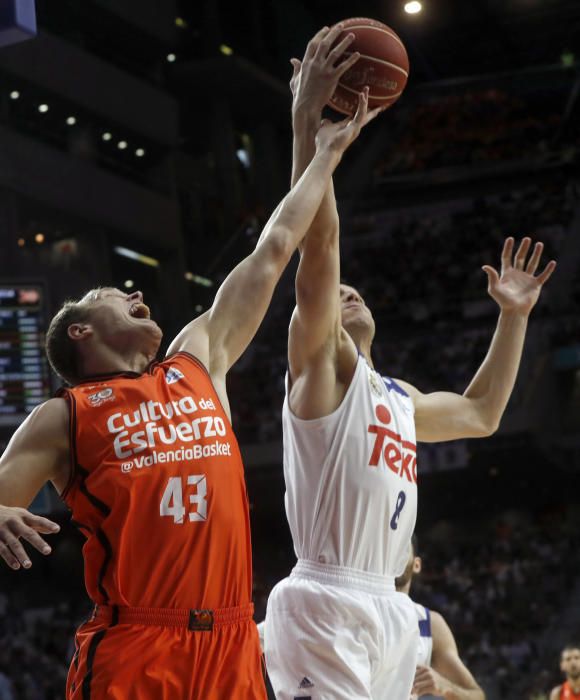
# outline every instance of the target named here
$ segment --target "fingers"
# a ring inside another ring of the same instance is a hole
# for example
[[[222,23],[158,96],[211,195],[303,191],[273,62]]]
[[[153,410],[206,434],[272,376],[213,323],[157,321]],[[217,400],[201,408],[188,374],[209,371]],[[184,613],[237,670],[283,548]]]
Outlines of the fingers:
[[[320,41],[317,48],[317,54],[322,57],[326,58],[329,54],[329,50],[343,31],[343,27],[342,23],[339,23],[326,32]],[[351,43],[350,41],[347,45]]]
[[[546,283],[556,268],[557,264],[555,260],[551,260],[546,266],[543,272],[536,278],[538,282],[542,285]]]
[[[367,85],[360,94],[359,92],[357,110],[352,121],[355,124],[360,127],[364,125],[366,117],[367,117],[369,89]]]
[[[50,554],[51,550],[50,546],[48,544],[36,531],[31,528],[24,528],[20,534],[20,537],[27,541],[36,549],[40,552],[45,555]]]
[[[26,512],[22,518],[24,523],[38,532],[45,534],[53,534],[60,531],[60,526],[56,523],[46,518],[32,514],[33,513]]]
[[[311,58],[315,55],[320,43],[329,31],[329,26],[325,26],[321,28],[309,42],[305,54],[304,59]]]
[[[348,47],[351,45],[355,38],[354,34],[350,33],[345,36],[332,50],[328,53],[327,60],[330,64],[334,66],[337,62],[343,55]]]
[[[515,256],[514,261],[514,267],[519,270],[523,270],[527,256],[529,250],[531,245],[531,238],[525,237],[522,241]]]
[[[498,272],[492,267],[487,265],[483,265],[482,269],[487,275],[490,286],[494,286],[494,285],[499,283],[500,279]]]
[[[538,267],[539,263],[543,250],[543,243],[537,242],[534,247],[532,255],[530,258],[526,267],[526,272],[529,274],[534,275]]]
[[[339,78],[343,76],[360,58],[360,52],[354,52],[346,59],[338,65],[335,69],[334,75]]]
[[[501,257],[501,268],[502,274],[511,267],[512,261],[512,256],[514,244],[514,237],[508,237],[505,241]]]
[[[391,105],[381,105],[383,106],[376,107],[368,112],[364,123],[365,125],[369,123],[388,108]]]
[[[8,546],[1,542],[0,543],[0,556],[12,569],[16,570],[20,569],[20,564],[18,560],[11,551]]]
[[[5,533],[2,541],[3,553],[7,548],[10,553],[16,560],[16,564],[11,567],[17,570],[21,566],[28,569],[31,565],[31,562],[24,548],[17,537],[9,533]]]

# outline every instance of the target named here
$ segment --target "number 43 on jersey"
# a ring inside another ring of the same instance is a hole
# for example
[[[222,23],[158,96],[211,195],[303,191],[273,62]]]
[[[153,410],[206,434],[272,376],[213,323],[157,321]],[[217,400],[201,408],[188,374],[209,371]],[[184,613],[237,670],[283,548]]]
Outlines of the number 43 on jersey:
[[[186,509],[184,505],[183,497],[182,476],[169,477],[169,479],[160,503],[160,516],[166,516],[173,517],[175,524],[183,524],[185,520]],[[193,493],[187,492],[189,509],[188,516],[189,521],[207,521],[207,485],[205,473],[200,475],[188,475],[186,481],[186,487],[193,487]]]

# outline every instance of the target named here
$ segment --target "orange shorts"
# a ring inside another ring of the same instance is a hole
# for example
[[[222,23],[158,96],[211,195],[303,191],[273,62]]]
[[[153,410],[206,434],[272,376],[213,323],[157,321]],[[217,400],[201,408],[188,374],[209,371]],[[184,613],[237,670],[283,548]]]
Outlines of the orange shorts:
[[[257,629],[251,617],[251,606],[211,611],[197,614],[193,611],[165,611],[135,608],[100,609],[91,620],[81,626],[76,635],[76,651],[68,674],[66,700],[266,700],[263,666]]]

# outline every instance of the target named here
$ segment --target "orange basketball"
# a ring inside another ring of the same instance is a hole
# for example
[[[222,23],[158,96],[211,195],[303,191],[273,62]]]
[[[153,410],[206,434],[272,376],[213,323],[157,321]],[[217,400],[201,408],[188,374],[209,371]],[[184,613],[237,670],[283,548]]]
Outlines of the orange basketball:
[[[383,105],[392,105],[401,95],[407,82],[409,73],[409,62],[407,52],[401,40],[391,28],[381,22],[366,18],[352,18],[343,21],[344,29],[338,38],[337,43],[347,34],[353,33],[356,37],[345,53],[346,57],[354,52],[359,52],[362,57],[342,77],[334,94],[329,102],[330,106],[341,113],[352,115],[356,110],[358,102],[358,95],[367,84],[370,88],[369,97],[369,109]]]

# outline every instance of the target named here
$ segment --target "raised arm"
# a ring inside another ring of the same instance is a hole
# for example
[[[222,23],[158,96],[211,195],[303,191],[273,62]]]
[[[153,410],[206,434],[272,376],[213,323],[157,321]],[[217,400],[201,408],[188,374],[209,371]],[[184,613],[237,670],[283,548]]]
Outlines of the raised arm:
[[[0,459],[0,556],[14,569],[30,567],[30,561],[19,538],[26,540],[44,554],[50,553],[50,548],[38,533],[50,534],[58,531],[60,526],[45,518],[31,514],[26,510],[40,489],[50,480],[60,492],[67,484],[70,466],[69,451],[68,407],[63,399],[52,399],[35,409],[14,434],[8,446]]]
[[[512,262],[514,239],[509,237],[505,242],[501,262],[501,275],[491,266],[482,267],[488,276],[488,292],[501,308],[496,330],[486,357],[463,395],[446,392],[423,394],[407,382],[400,382],[412,397],[415,407],[415,419],[418,441],[434,442],[486,436],[496,432],[514,386],[521,359],[529,316],[539,297],[542,288],[556,267],[555,261],[550,261],[541,274],[535,275],[541,259],[543,244],[537,242],[526,265],[532,239],[524,238]]]
[[[413,693],[419,696],[429,694],[449,700],[485,700],[485,694],[459,656],[457,645],[450,629],[442,616],[438,613],[432,612],[431,617],[433,646],[431,667],[418,666],[414,682]]]
[[[296,309],[292,318],[289,335],[289,369],[293,384],[290,400],[292,408],[301,418],[314,418],[331,412],[342,399],[340,368],[347,365],[345,375],[349,375],[348,366],[356,361],[356,348],[341,327],[339,288],[340,283],[339,222],[332,182],[330,182],[316,216],[300,249],[301,256],[296,279]],[[293,181],[303,172],[312,157],[315,129],[321,118],[322,110],[336,89],[339,79],[360,57],[358,53],[348,54],[347,49],[355,37],[350,33],[341,42],[336,43],[342,28],[339,24],[331,30],[324,28],[310,41],[302,62],[292,59],[294,73],[291,82],[293,97],[292,119],[293,127]],[[375,117],[381,110],[374,110],[367,115],[366,123]]]
[[[367,117],[367,99],[362,97],[355,118],[334,124],[327,122],[321,125],[316,138],[316,155],[297,183],[276,209],[266,226],[254,251],[231,272],[219,289],[211,309],[186,327],[171,344],[168,354],[182,349],[191,352],[207,363],[213,378],[223,377],[252,340],[267,310],[275,287],[292,255],[308,229],[319,207],[329,181],[345,150],[357,136]]]

